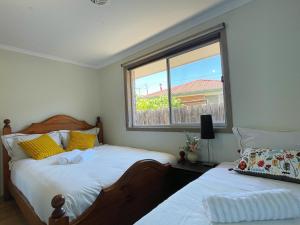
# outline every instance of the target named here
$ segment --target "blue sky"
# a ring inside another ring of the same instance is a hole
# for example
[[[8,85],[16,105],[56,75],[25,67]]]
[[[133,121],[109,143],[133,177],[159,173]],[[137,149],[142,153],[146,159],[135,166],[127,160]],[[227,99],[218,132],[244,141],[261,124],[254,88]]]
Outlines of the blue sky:
[[[171,83],[172,87],[196,80],[204,79],[205,80],[220,80],[222,75],[221,60],[220,55],[216,55],[211,57],[194,62],[193,63],[187,64],[171,69],[170,73],[171,79]],[[147,89],[149,94],[150,93],[156,92],[160,90],[161,85],[163,89],[167,88],[167,75],[166,71],[155,73],[155,74],[140,78],[135,80],[136,94],[139,95],[143,95],[147,94]]]

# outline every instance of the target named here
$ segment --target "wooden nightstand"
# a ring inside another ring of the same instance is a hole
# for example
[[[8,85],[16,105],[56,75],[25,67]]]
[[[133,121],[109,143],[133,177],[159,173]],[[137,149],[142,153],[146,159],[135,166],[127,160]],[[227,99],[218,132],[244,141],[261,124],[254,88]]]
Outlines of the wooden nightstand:
[[[186,161],[184,164],[180,163],[173,165],[172,166],[169,178],[170,180],[169,182],[171,195],[192,181],[196,179],[209,170],[217,166],[219,164],[215,163],[212,163],[208,165],[205,164],[201,162],[193,163]]]

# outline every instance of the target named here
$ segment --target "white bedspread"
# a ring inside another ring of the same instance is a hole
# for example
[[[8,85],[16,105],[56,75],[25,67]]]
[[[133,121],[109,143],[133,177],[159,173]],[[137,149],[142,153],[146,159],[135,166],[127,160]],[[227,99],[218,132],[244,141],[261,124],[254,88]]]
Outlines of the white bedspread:
[[[236,172],[227,170],[233,166],[231,163],[223,163],[219,167],[209,171],[176,193],[153,210],[148,214],[138,221],[135,225],[206,225],[210,224],[202,204],[202,199],[206,196],[216,193],[233,192],[239,192],[259,190],[263,190],[283,188],[291,190],[294,194],[300,197],[300,185],[292,183],[284,182],[261,178],[237,174]],[[238,223],[232,223],[236,225],[240,224],[247,225],[300,225],[300,219],[295,219],[293,220],[261,221]]]
[[[129,167],[137,161],[144,159],[153,159],[163,163],[175,163],[175,157],[169,154],[125,147],[102,145],[88,151],[95,151],[93,158],[78,164],[56,165],[57,158],[61,155],[69,153],[64,153],[41,160],[25,159],[14,162],[11,168],[11,179],[13,183],[26,197],[42,221],[48,223],[48,219],[52,212],[51,203],[52,198],[57,194],[63,194],[66,199],[65,208],[68,216],[73,220],[92,204],[103,188],[108,187],[117,181]]]

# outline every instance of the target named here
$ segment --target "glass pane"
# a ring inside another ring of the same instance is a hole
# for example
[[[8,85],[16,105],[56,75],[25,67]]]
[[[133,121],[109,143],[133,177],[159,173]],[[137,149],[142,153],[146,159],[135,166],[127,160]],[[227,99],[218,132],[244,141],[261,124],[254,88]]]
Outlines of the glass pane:
[[[167,74],[166,61],[167,60],[163,59],[131,70],[133,97],[132,101],[133,107],[133,126],[146,126],[169,125],[169,103],[167,87]]]
[[[222,70],[220,48],[219,42],[216,42],[209,45],[176,56],[169,59],[170,70],[171,90],[172,114],[172,123],[177,124],[200,124],[200,114],[212,114],[214,123],[225,124],[224,97],[223,93]]]

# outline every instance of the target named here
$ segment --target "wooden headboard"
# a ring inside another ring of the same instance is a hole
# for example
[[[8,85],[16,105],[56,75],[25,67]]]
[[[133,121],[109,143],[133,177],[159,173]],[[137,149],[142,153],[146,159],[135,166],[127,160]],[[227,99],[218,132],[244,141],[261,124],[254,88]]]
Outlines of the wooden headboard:
[[[103,132],[103,126],[100,117],[97,116],[96,125],[90,125],[85,121],[81,121],[74,118],[70,116],[64,115],[56,115],[45,120],[41,122],[36,123],[32,123],[31,125],[24,129],[20,131],[16,132],[12,132],[12,129],[10,125],[11,121],[8,119],[4,119],[3,135],[15,133],[32,134],[41,134],[59,130],[86,130],[91,129],[96,127],[100,128],[100,132],[98,133],[98,137],[99,143],[104,143]],[[2,160],[3,160],[4,194],[4,198],[9,198],[9,192],[8,188],[10,180],[10,175],[9,164],[10,158],[4,146],[2,144],[3,150],[3,155]]]

